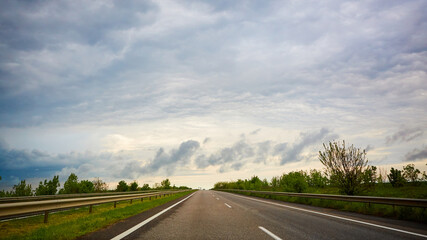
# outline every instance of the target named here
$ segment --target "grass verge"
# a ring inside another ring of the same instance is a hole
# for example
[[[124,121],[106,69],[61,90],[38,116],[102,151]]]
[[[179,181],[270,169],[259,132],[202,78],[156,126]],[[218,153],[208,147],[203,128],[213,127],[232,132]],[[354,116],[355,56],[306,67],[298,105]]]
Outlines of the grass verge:
[[[165,197],[150,200],[146,199],[142,202],[138,200],[134,200],[132,205],[127,201],[117,203],[116,208],[113,208],[114,203],[109,203],[98,205],[93,207],[93,212],[89,214],[89,207],[84,207],[77,209],[54,213],[49,214],[49,223],[43,223],[44,216],[36,216],[23,219],[19,219],[2,222],[0,222],[0,239],[42,239],[46,240],[53,239],[73,239],[91,232],[95,231],[132,216],[156,207],[183,196],[190,194],[192,192],[184,192]]]
[[[297,203],[315,206],[319,207],[330,208],[345,211],[360,213],[364,214],[397,219],[414,221],[426,223],[427,221],[427,210],[423,208],[415,207],[395,206],[395,207],[388,205],[380,204],[352,202],[340,201],[324,199],[314,199],[297,197],[279,196],[270,195],[239,192],[233,192],[235,193],[245,195],[278,200],[286,202]]]

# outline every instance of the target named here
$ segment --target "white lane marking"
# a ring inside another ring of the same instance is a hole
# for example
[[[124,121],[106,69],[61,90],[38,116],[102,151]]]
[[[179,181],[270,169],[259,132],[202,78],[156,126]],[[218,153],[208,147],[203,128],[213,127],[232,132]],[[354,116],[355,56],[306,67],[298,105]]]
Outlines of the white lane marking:
[[[112,240],[119,240],[127,236],[141,227],[145,225],[156,218],[174,207],[182,202],[186,200],[195,194],[196,192],[194,193],[180,201],[165,209],[149,218],[131,228],[124,232],[111,239]]]
[[[282,239],[271,232],[263,227],[262,226],[258,226],[259,228],[274,239],[277,240],[282,240]]]
[[[219,198],[216,198],[216,200],[219,200]]]
[[[232,208],[229,204],[225,203],[224,203],[227,207]]]
[[[289,206],[272,202],[265,201],[256,199],[254,199],[247,197],[239,196],[235,194],[233,194],[234,196],[251,200],[265,203],[279,206],[292,209],[308,212],[316,214],[330,217],[348,221],[357,223],[376,227],[393,231],[395,231],[408,234],[417,236],[425,238],[427,238],[427,235],[417,233],[403,230],[385,226],[380,225],[361,221],[333,215],[323,213],[305,209],[294,207]]]

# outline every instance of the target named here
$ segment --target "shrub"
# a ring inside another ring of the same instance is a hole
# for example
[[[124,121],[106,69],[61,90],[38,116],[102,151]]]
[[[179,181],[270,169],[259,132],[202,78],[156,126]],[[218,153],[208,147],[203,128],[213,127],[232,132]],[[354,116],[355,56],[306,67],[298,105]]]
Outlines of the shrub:
[[[414,183],[418,181],[418,174],[420,174],[421,173],[419,169],[415,169],[415,168],[414,164],[408,164],[408,165],[403,167],[403,177],[404,177],[406,181]]]
[[[128,191],[128,187],[127,183],[123,180],[121,180],[118,184],[116,188],[116,191],[119,192],[123,192]]]
[[[287,174],[283,174],[281,178],[280,179],[280,184],[284,191],[296,192],[300,193],[305,191],[307,189],[308,185],[305,174],[302,170],[298,172],[291,172]]]
[[[52,180],[47,181],[45,178],[44,183],[40,181],[39,186],[35,191],[35,195],[55,195],[57,191],[57,189],[60,185],[59,180],[59,176],[54,176]]]
[[[406,181],[402,175],[402,171],[397,169],[391,168],[390,170],[390,174],[388,176],[389,181],[393,187],[402,187]]]
[[[331,178],[333,180],[343,193],[350,195],[354,195],[360,190],[363,172],[367,164],[366,154],[366,150],[361,150],[356,148],[352,145],[349,147],[347,149],[343,140],[342,145],[337,142],[329,142],[329,145],[323,144],[325,151],[323,152],[319,151],[319,159],[326,168],[327,172]]]

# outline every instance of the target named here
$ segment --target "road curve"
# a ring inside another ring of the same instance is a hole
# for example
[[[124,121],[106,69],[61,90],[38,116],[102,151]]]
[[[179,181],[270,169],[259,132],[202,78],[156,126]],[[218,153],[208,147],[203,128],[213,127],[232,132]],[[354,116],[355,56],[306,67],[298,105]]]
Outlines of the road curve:
[[[194,195],[157,217],[123,238],[124,239],[365,239],[427,239],[427,224],[422,224],[381,218],[337,211],[333,210],[258,198],[243,196],[229,193],[212,191],[198,191]]]

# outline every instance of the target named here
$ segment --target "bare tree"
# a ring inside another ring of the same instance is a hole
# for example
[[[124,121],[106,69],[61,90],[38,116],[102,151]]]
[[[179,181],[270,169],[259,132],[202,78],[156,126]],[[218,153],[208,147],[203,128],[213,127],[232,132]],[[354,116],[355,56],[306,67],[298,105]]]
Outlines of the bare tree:
[[[98,177],[96,178],[92,181],[92,182],[94,186],[94,191],[97,192],[104,192],[108,190],[108,185]]]
[[[353,195],[359,191],[360,189],[363,173],[367,165],[368,161],[366,158],[366,151],[356,148],[352,145],[346,149],[345,142],[344,140],[341,145],[339,142],[329,142],[329,145],[323,144],[325,151],[319,151],[319,159],[326,168],[326,171],[330,178],[335,182],[342,192],[349,195]]]

